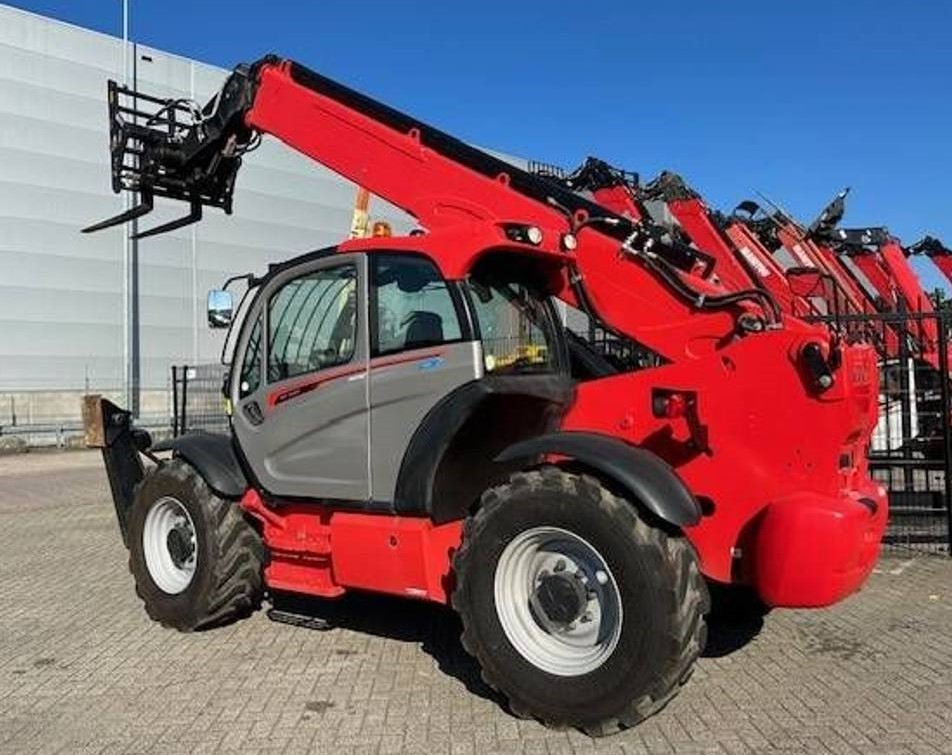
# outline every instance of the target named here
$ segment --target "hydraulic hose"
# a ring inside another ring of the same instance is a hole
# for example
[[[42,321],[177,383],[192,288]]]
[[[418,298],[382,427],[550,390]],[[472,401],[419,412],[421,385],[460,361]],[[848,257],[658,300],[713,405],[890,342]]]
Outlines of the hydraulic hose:
[[[639,257],[649,269],[660,278],[678,295],[699,309],[706,310],[714,310],[726,308],[747,301],[752,302],[762,310],[769,324],[778,325],[782,320],[782,314],[779,306],[771,295],[763,290],[754,288],[726,294],[707,295],[694,290],[681,278],[678,267],[657,253],[647,249],[638,251],[632,244],[642,239],[647,240],[645,246],[667,249],[676,254],[690,254],[697,258],[708,257],[712,266],[714,260],[690,246],[682,250],[677,243],[669,243],[650,227],[638,225],[622,244],[622,251],[633,257]],[[594,217],[576,226],[575,232],[586,225],[601,223],[611,226],[617,226],[618,222],[613,218]]]
[[[681,254],[688,252],[697,257],[698,251],[690,247],[686,250],[679,249],[677,244],[669,244],[639,224],[622,243],[622,251],[633,257],[637,257],[675,293],[695,307],[702,310],[713,310],[724,309],[745,302],[751,302],[763,311],[766,319],[771,325],[779,325],[783,319],[780,307],[768,292],[758,289],[747,289],[726,294],[707,295],[694,290],[682,279],[676,266],[654,252],[638,250],[631,244],[644,236],[648,237],[646,246],[654,245]],[[622,219],[611,216],[592,216],[578,222],[567,208],[550,196],[547,202],[567,215],[572,226],[572,232],[576,234],[583,228],[600,224],[613,228],[621,227]],[[617,335],[617,331],[608,327],[603,318],[598,317],[585,289],[582,277],[576,265],[570,267],[570,281],[574,293],[587,314]]]
[[[638,254],[644,259],[646,266],[656,274],[676,293],[699,309],[706,310],[716,310],[739,304],[745,301],[752,301],[763,310],[771,324],[780,324],[782,317],[780,308],[769,293],[756,289],[747,289],[726,294],[708,295],[702,294],[686,284],[674,268],[661,257]]]
[[[572,290],[582,310],[589,318],[593,322],[597,324],[612,335],[616,337],[628,340],[630,338],[613,327],[597,312],[593,303],[584,284],[583,278],[576,265],[572,264],[569,268],[569,279]]]

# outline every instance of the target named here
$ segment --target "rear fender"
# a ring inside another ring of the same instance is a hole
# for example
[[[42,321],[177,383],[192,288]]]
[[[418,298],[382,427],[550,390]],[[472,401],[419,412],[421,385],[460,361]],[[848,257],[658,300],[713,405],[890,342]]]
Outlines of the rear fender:
[[[552,433],[515,443],[507,448],[496,458],[497,462],[539,458],[549,454],[568,457],[592,469],[611,480],[654,516],[671,525],[680,528],[696,525],[701,520],[701,509],[697,501],[674,470],[655,454],[612,437],[593,433],[568,431]]]

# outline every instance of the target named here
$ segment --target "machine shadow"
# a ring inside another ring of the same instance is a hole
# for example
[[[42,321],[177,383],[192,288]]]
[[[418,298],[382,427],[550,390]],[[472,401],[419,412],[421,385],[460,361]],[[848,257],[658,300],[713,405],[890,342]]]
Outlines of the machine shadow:
[[[707,642],[702,657],[717,658],[726,656],[743,648],[758,636],[764,625],[764,617],[771,611],[755,595],[742,589],[728,587],[714,583],[709,583],[711,598],[711,611],[707,617],[708,629]]]
[[[482,681],[478,664],[463,648],[460,641],[461,623],[456,613],[445,607],[425,602],[372,594],[351,593],[335,601],[275,592],[270,598],[272,609],[267,613],[274,621],[281,612],[300,618],[299,625],[316,629],[344,629],[398,641],[417,644],[435,660],[440,671],[462,683],[469,692],[506,707],[505,699]],[[712,586],[712,610],[708,618],[708,639],[702,657],[714,658],[723,657],[741,649],[758,636],[763,626],[767,609],[748,596]]]
[[[505,699],[482,681],[478,664],[463,648],[460,639],[462,628],[458,615],[448,608],[430,603],[380,595],[357,593],[350,593],[337,600],[326,600],[304,596],[276,593],[270,597],[273,610],[267,613],[274,620],[273,611],[282,611],[326,622],[328,630],[343,629],[418,645],[435,660],[440,671],[462,683],[470,693],[506,707]]]

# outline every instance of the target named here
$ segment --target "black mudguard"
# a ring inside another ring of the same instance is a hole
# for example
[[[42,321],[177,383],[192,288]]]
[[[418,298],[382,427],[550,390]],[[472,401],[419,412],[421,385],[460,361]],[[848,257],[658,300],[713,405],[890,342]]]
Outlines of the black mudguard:
[[[514,443],[496,457],[496,462],[508,462],[518,459],[530,459],[552,454],[569,457],[610,478],[636,501],[661,520],[680,528],[697,524],[701,518],[701,509],[697,501],[673,469],[655,454],[612,437],[593,433],[568,431],[552,433]]]
[[[175,457],[179,457],[187,461],[216,493],[227,498],[240,498],[250,486],[239,461],[230,436],[219,434],[200,432],[195,432],[154,444],[150,450],[154,452],[171,451]]]
[[[503,482],[519,464],[499,464],[492,461],[500,452],[526,438],[539,436],[556,428],[575,395],[574,382],[565,375],[492,375],[466,383],[442,398],[430,411],[416,429],[404,454],[397,479],[394,512],[404,515],[425,515],[440,524],[464,518],[487,487]]]

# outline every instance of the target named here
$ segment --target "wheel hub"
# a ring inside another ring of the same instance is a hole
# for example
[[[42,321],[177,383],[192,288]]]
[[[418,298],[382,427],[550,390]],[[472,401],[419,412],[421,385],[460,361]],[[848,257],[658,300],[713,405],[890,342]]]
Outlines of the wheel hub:
[[[494,579],[494,593],[496,612],[503,630],[516,651],[538,668],[557,676],[577,676],[589,673],[603,664],[613,653],[621,635],[623,616],[620,592],[605,559],[593,545],[578,535],[561,528],[542,525],[525,530],[508,543],[497,561]]]
[[[530,604],[532,608],[543,613],[547,621],[541,622],[546,629],[550,623],[560,628],[567,628],[582,616],[588,603],[587,590],[576,572],[570,575],[565,572],[553,574],[544,574],[539,579]]]
[[[195,552],[195,546],[193,536],[187,523],[179,521],[168,533],[166,545],[174,565],[181,570]]]

